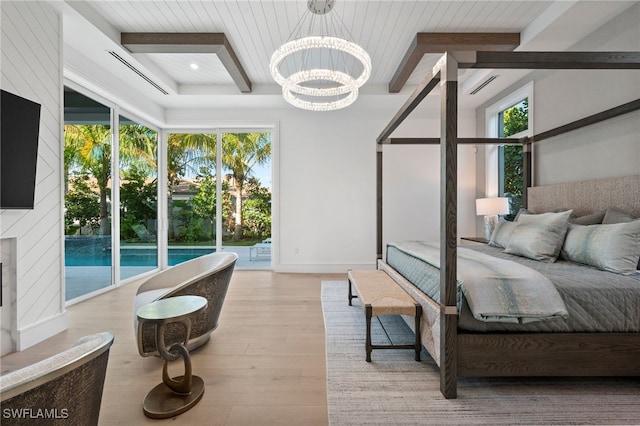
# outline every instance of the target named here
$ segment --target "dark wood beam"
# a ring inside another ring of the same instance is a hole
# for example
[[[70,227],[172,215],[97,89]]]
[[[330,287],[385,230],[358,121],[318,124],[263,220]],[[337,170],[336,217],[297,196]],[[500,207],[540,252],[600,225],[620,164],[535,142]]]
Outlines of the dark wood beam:
[[[447,51],[475,51],[479,50],[498,51],[511,51],[520,45],[520,33],[418,33],[412,42],[389,84],[389,93],[399,93],[422,58],[426,53],[443,53]]]
[[[529,138],[525,137],[522,144],[523,148],[523,180],[522,207],[526,209],[528,206],[528,189],[533,186],[532,159],[532,143]]]
[[[377,138],[377,142],[380,143],[389,137],[393,132],[434,88],[438,85],[440,78],[439,73],[437,73],[431,77],[425,80],[413,93],[392,119],[382,132]]]
[[[459,68],[481,68],[504,69],[629,69],[640,69],[640,52],[510,52],[476,51],[475,56],[475,61],[463,61],[459,62]]]
[[[533,136],[533,142],[537,142],[563,134],[584,127],[603,121],[622,115],[635,111],[640,109],[640,99],[639,99],[610,109],[575,121],[567,124],[538,134]]]
[[[121,33],[121,44],[132,53],[176,53],[180,54],[197,53],[209,53],[216,54],[242,93],[249,93],[252,89],[252,84],[224,33]]]
[[[508,138],[458,138],[457,143],[460,144],[469,144],[474,145],[489,144],[512,145],[521,145],[522,143],[520,139]],[[434,137],[435,138],[388,138],[381,142],[382,145],[439,145],[442,139]]]

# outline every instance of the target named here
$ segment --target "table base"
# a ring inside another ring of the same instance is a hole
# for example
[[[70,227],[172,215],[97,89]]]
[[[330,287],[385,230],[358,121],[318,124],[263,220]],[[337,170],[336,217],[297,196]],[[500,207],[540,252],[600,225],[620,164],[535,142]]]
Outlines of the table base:
[[[199,402],[204,393],[204,380],[195,374],[192,378],[191,394],[182,395],[175,393],[163,383],[157,384],[147,395],[143,403],[143,410],[145,415],[150,418],[168,418],[176,416],[189,410]],[[179,380],[184,376],[180,376],[173,379]]]

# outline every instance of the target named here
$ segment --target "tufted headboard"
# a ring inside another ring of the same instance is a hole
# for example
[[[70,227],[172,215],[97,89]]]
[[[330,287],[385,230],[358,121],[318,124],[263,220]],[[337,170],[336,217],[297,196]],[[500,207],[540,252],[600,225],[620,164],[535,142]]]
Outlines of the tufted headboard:
[[[631,213],[636,217],[640,217],[640,175],[629,176],[549,185],[528,188],[528,210],[534,213],[541,213],[565,208],[574,209],[574,213],[579,216],[603,210],[609,207],[615,207]]]

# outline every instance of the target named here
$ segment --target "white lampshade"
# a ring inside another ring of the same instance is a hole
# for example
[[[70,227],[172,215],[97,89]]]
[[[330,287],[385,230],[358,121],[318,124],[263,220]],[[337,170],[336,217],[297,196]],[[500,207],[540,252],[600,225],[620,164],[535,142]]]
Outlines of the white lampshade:
[[[485,216],[488,215],[501,215],[509,213],[509,199],[505,197],[495,197],[491,198],[486,198],[476,199],[476,214]]]

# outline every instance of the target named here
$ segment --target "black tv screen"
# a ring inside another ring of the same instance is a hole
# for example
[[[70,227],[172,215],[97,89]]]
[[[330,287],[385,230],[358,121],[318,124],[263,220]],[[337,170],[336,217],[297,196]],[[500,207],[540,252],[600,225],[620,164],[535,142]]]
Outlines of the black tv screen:
[[[33,209],[36,178],[36,172],[41,106],[39,104],[0,89],[0,209]]]

